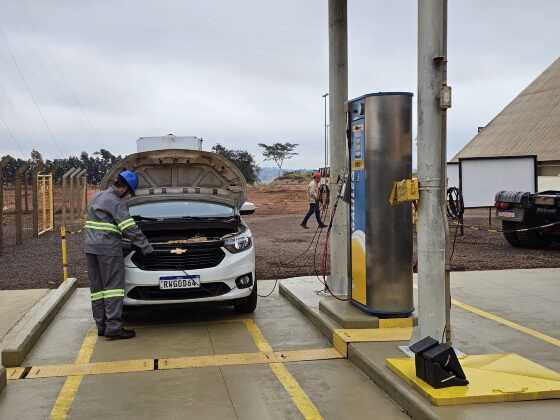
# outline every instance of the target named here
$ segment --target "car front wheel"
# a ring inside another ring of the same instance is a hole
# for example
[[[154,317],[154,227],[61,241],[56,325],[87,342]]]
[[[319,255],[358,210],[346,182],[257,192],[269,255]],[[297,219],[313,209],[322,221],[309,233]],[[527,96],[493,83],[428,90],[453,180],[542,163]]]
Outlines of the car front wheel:
[[[252,288],[251,294],[247,297],[238,300],[234,305],[234,309],[235,313],[244,314],[252,313],[255,311],[257,304],[257,297],[258,299],[257,290],[257,285],[256,278]]]

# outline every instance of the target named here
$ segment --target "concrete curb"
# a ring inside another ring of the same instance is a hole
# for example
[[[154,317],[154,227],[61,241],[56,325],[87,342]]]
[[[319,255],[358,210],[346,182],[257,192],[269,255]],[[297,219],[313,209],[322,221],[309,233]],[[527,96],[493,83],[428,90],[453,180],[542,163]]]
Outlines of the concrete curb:
[[[36,313],[32,314],[19,331],[13,337],[2,352],[2,364],[6,367],[18,367],[22,362],[46,329],[62,307],[76,289],[77,280],[74,278],[70,278],[59,286],[54,292],[50,294],[44,305],[39,308]]]
[[[363,372],[393,399],[412,419],[429,420],[436,420],[441,419],[430,408],[429,404],[416,396],[409,386],[404,383],[397,377],[389,374],[370,360],[363,356],[358,349],[357,350],[353,344],[348,344],[348,360]]]
[[[352,344],[348,344],[348,360],[363,372],[383,390],[413,419],[430,420],[440,419],[432,410],[430,404],[420,398],[404,383],[397,376],[377,365],[362,355],[360,351]],[[280,284],[279,293],[293,305],[316,327],[322,332],[331,343],[333,339],[333,330],[340,328],[333,320],[328,318],[325,314],[312,308],[286,286]]]

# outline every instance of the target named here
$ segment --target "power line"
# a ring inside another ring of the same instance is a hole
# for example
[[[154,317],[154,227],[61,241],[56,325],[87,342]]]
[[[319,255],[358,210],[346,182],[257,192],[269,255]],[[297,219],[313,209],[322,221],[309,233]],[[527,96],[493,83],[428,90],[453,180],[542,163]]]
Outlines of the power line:
[[[4,13],[10,23],[15,30],[18,35],[23,41],[26,47],[31,53],[37,64],[46,76],[49,81],[54,88],[60,95],[65,102],[69,105],[69,108],[73,110],[76,117],[79,119],[79,117],[66,95],[54,80],[47,69],[40,60],[38,55],[30,45],[27,40],[22,34],[19,30],[17,26],[4,8],[0,6],[0,10]],[[88,132],[95,142],[97,139]]]
[[[12,50],[3,32],[0,27],[0,33],[7,47],[13,62],[16,67],[21,78],[25,86],[27,91],[32,99],[35,106],[52,140],[55,144],[60,154],[63,155],[62,149],[53,134],[40,108],[37,101],[34,96],[24,76]]]
[[[6,128],[10,136],[14,142],[16,144],[22,155],[22,157],[25,157],[25,155],[21,146],[15,137],[12,131],[7,123],[4,119],[0,113],[0,119]]]
[[[148,112],[141,104],[139,97],[122,76],[121,72],[109,53],[108,49],[104,46],[98,31],[95,29],[95,25],[93,19],[88,20],[81,10],[78,4],[71,0],[69,0],[85,26],[87,26],[92,34],[92,37],[99,47],[112,68],[118,80],[135,100],[139,108],[144,114],[146,118],[145,122],[148,129],[156,130],[156,127]]]
[[[28,132],[19,115],[16,108],[13,104],[9,97],[4,88],[0,84],[0,92],[4,96],[5,100],[5,101],[12,110],[24,134],[27,141],[28,146],[33,149],[33,142],[32,142]]]
[[[101,138],[95,128],[81,103],[78,99],[74,91],[70,85],[63,72],[54,57],[47,43],[35,24],[23,0],[18,0],[31,26],[37,35],[60,76],[66,87],[69,91],[72,98],[75,103],[79,108],[85,121],[89,127],[93,134],[94,139],[102,149],[103,146]]]

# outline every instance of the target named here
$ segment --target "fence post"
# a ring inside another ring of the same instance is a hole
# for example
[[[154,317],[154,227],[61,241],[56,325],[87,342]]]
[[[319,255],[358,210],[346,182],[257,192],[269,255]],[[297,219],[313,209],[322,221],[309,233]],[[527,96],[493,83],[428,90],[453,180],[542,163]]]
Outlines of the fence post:
[[[4,175],[4,169],[11,160],[12,158],[8,155],[3,157],[0,161],[0,257],[3,253],[3,210],[4,204],[3,197]]]
[[[23,243],[22,236],[22,191],[21,187],[22,175],[29,169],[29,165],[26,163],[22,163],[17,170],[14,177],[15,193],[15,210],[16,232],[16,245],[20,245]]]
[[[72,218],[73,228],[75,227],[75,223],[76,219],[80,217],[80,201],[81,193],[80,189],[81,179],[82,175],[86,172],[86,169],[80,169],[74,176],[75,181],[74,182],[74,188],[72,193],[74,198],[73,205],[72,214]]]
[[[24,178],[24,208],[26,215],[29,211],[28,198],[28,189],[29,177],[27,173]]]
[[[52,176],[50,185],[52,197],[51,201],[52,211],[52,224],[53,232],[57,231],[56,230],[55,221],[56,208],[55,210],[56,195],[54,189],[54,185],[56,185],[55,178],[55,174],[58,170],[60,165],[58,164],[54,164],[49,173]]]
[[[83,194],[81,202],[81,217],[84,217],[86,213],[87,207],[87,172],[82,178],[83,186],[83,190],[82,192]]]
[[[68,177],[70,177],[72,173],[77,169],[75,168],[71,168],[63,174],[62,181],[62,217],[62,223],[61,221],[62,226],[66,227],[67,202],[68,194]]]
[[[44,166],[43,162],[39,162],[35,167],[32,172],[32,186],[33,222],[32,227],[33,225],[33,236],[38,238],[39,234],[38,211],[39,210],[38,201],[38,174],[43,170]]]

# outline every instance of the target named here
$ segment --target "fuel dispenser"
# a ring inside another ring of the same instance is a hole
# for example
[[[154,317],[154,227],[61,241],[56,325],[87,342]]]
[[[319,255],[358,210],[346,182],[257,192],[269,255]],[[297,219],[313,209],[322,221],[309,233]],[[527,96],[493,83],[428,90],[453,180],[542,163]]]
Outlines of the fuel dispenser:
[[[350,207],[351,302],[368,313],[381,317],[407,317],[414,311],[413,302],[412,260],[413,256],[412,215],[411,205],[391,205],[389,201],[394,181],[411,178],[412,164],[412,93],[388,92],[364,95],[348,102],[348,122],[349,162],[351,178]]]

